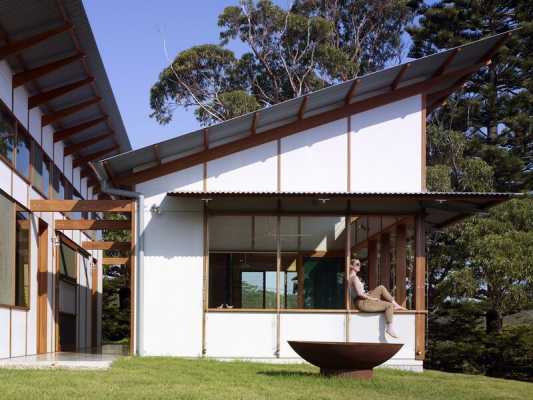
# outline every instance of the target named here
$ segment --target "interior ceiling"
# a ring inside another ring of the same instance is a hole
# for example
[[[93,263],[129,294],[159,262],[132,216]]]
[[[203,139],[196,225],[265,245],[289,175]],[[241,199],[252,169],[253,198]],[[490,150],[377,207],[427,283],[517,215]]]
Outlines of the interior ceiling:
[[[31,97],[91,77],[94,81],[49,100],[40,106],[44,115],[49,115],[101,96],[101,101],[58,119],[51,124],[58,131],[107,115],[108,119],[75,134],[64,140],[65,147],[85,141],[106,132],[113,132],[112,136],[80,149],[73,154],[74,159],[92,156],[112,147],[117,147],[113,152],[102,154],[94,160],[117,153],[130,150],[131,146],[103,65],[81,0],[5,0],[0,3],[0,46],[6,46],[62,26],[68,23],[72,24],[72,29],[49,37],[45,40],[34,44],[5,58],[15,73],[27,71],[81,53],[86,56],[27,82],[24,86]],[[82,163],[84,169],[87,163]]]

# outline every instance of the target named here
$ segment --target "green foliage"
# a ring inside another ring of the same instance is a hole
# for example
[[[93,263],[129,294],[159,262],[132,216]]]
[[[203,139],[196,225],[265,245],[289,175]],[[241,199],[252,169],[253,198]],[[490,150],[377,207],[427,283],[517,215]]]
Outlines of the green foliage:
[[[441,0],[423,5],[420,9],[418,23],[408,29],[413,41],[410,56],[419,57],[512,29],[521,27],[498,53],[489,67],[483,69],[466,82],[463,90],[450,98],[446,105],[432,114],[431,120],[447,129],[463,133],[470,140],[465,155],[481,158],[494,169],[494,188],[499,191],[533,190],[533,86],[531,78],[533,70],[533,6],[530,0],[509,1],[505,0],[488,1],[480,0]]]
[[[102,317],[102,335],[104,342],[115,342],[129,338],[130,334],[130,280],[129,267],[125,265],[104,265],[103,270]],[[126,242],[130,240],[130,232],[126,230],[103,231],[103,240],[108,241],[113,241]],[[122,214],[111,213],[107,213],[104,219],[117,220],[125,220],[126,216]],[[105,251],[104,257],[114,257],[125,256],[116,251]]]
[[[361,0],[321,1],[295,1],[289,10],[285,10],[270,0],[241,0],[239,5],[226,7],[219,16],[220,45],[209,44],[196,46],[181,52],[161,74],[151,90],[150,101],[152,112],[151,117],[163,124],[170,122],[175,107],[194,107],[197,119],[204,125],[229,119],[268,105],[275,104],[359,75],[382,68],[388,63],[399,58],[403,49],[401,37],[405,24],[412,19],[416,1],[398,0],[381,0],[370,2]],[[247,49],[239,59],[226,46],[235,39],[244,44]]]
[[[427,180],[428,189],[432,191],[451,191],[476,192],[491,191],[493,188],[493,169],[488,163],[481,159],[467,156],[469,146],[469,142],[463,133],[456,131],[444,129],[440,126],[436,124],[431,124],[427,130],[428,138],[427,157],[429,166]]]
[[[482,304],[475,302],[454,303],[444,302],[433,312],[429,327],[430,335],[428,345],[427,359],[425,364],[428,368],[460,373],[483,374],[495,377],[533,381],[533,331],[530,325],[505,326],[499,333],[487,333],[484,328],[483,319],[485,312]]]

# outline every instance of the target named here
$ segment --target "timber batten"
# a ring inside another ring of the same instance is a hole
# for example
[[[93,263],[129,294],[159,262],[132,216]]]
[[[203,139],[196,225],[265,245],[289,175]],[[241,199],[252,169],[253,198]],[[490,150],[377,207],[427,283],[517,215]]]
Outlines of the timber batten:
[[[132,212],[132,200],[30,200],[30,210],[33,212]]]

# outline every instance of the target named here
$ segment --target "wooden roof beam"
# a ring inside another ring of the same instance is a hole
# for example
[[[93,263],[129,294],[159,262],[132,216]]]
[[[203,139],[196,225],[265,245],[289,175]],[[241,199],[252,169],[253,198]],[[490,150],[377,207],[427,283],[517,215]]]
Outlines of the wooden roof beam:
[[[298,113],[298,120],[302,120],[304,117],[308,100],[308,96],[304,96],[300,105]]]
[[[159,147],[159,144],[154,144],[152,148],[154,155],[155,158],[159,166],[161,163],[161,159]],[[106,162],[105,164],[107,164]],[[107,170],[106,171],[107,173]]]
[[[257,129],[258,113],[256,112],[254,112],[251,126],[250,130],[252,135],[254,135],[257,133]]]
[[[43,127],[51,124],[58,121],[71,115],[79,112],[95,104],[99,103],[102,99],[101,97],[97,96],[93,98],[82,102],[72,106],[68,107],[62,109],[42,116],[42,120],[41,124]]]
[[[462,49],[463,48],[457,48],[452,51],[437,70],[433,75],[432,77],[437,77],[443,74],[452,62]]]
[[[204,128],[203,131],[203,146],[204,150],[207,150],[209,146],[208,133],[208,128]]]
[[[355,93],[356,89],[360,82],[360,80],[359,79],[355,79],[352,84],[345,98],[345,105],[351,104],[350,103],[352,98]]]
[[[23,39],[12,41],[4,46],[0,47],[0,60],[5,59],[5,58],[19,53],[26,49],[34,46],[48,39],[57,35],[65,32],[72,29],[73,25],[70,23],[66,23],[62,25],[62,26],[45,31]]]
[[[94,77],[90,77],[62,86],[58,87],[42,93],[32,96],[28,100],[28,108],[31,109],[41,105],[47,102],[91,83],[95,81]]]
[[[408,69],[411,65],[410,63],[405,63],[400,69],[400,70],[394,79],[391,85],[391,90],[396,90],[404,75]]]
[[[76,168],[91,161],[98,159],[114,151],[119,149],[121,147],[117,144],[103,150],[90,154],[89,155],[74,159],[73,164],[73,168]]]
[[[13,75],[13,88],[18,87],[31,81],[55,71],[65,66],[81,59],[86,56],[80,52],[68,57],[28,70]]]
[[[80,124],[62,130],[54,132],[54,143],[64,140],[76,134],[92,127],[106,121],[109,117],[106,115]]]
[[[83,141],[72,145],[67,145],[64,149],[64,156],[68,156],[93,145],[107,139],[112,137],[114,134],[113,130],[105,133]]]

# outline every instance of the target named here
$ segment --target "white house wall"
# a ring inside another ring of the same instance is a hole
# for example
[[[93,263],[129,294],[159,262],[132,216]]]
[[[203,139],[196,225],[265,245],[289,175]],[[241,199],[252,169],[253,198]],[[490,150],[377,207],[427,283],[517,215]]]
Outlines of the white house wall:
[[[347,151],[347,121],[345,118],[291,135],[281,139],[281,160],[280,164],[281,178],[281,191],[307,191],[334,192],[347,190],[347,176],[348,172]]]
[[[11,70],[8,64],[4,59],[0,63],[0,98],[10,109],[12,105],[12,75]]]
[[[245,150],[211,161],[207,162],[207,190],[212,191],[277,191],[277,142],[273,141],[250,149]]]
[[[207,357],[226,358],[270,358],[274,357],[276,349],[276,314],[262,313],[208,313],[206,321],[206,353]]]
[[[351,117],[351,190],[357,192],[418,192],[422,190],[421,178],[422,170],[422,135],[421,96],[414,96],[361,113],[356,114]]]
[[[28,94],[24,86],[20,86],[13,89],[13,112],[21,124],[28,130]]]
[[[203,260],[203,210],[201,201],[179,201],[170,197],[159,203],[155,200],[159,195],[147,199],[147,204],[159,204],[161,214],[152,213],[148,205],[144,209],[145,227],[143,238],[144,248],[144,274],[141,278],[145,284],[142,300],[143,314],[143,342],[140,350],[143,355],[166,355],[197,356],[201,355],[202,330]]]

